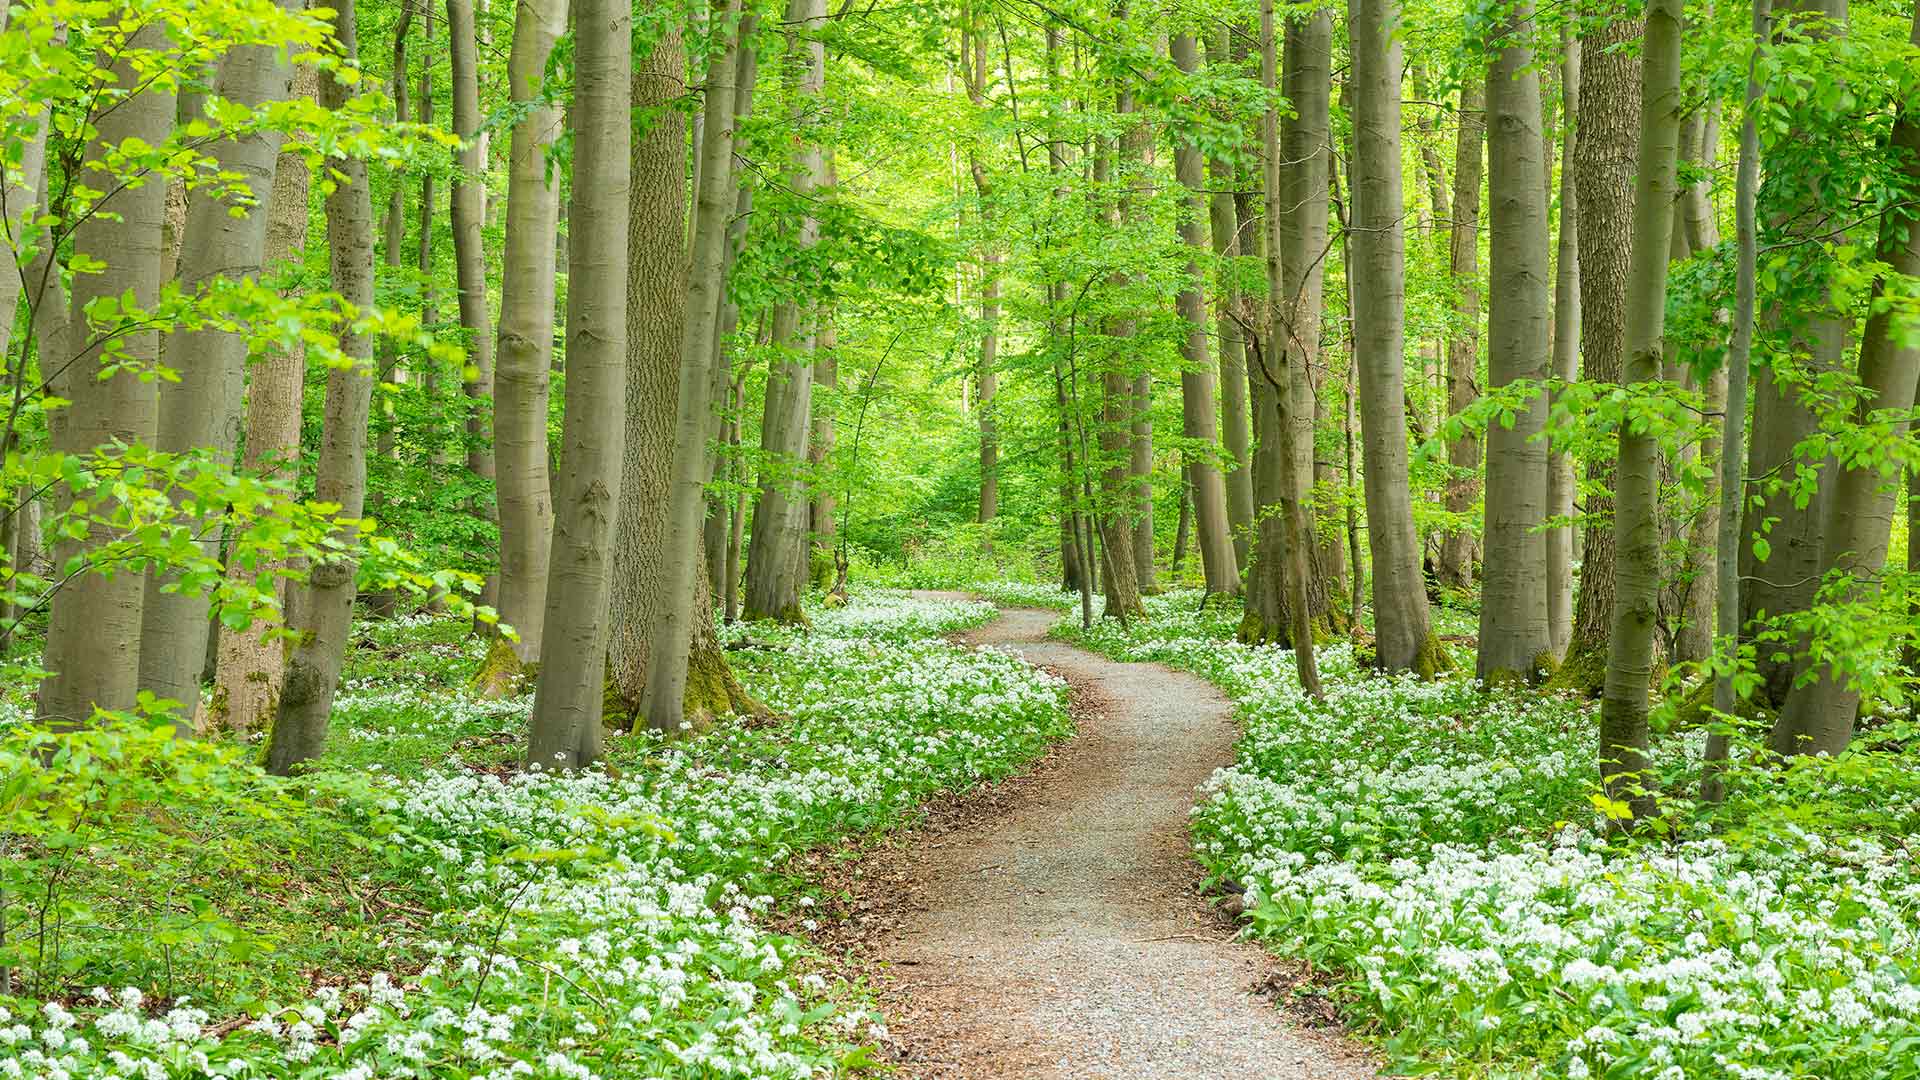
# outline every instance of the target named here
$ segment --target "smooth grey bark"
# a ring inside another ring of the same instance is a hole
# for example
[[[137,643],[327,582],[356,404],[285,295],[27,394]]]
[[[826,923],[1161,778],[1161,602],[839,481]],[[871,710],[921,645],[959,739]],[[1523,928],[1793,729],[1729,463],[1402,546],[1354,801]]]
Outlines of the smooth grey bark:
[[[560,135],[564,120],[559,107],[542,105],[529,111],[511,131],[496,378],[494,390],[494,452],[501,546],[498,606],[500,619],[519,634],[513,650],[522,665],[538,658],[542,643],[554,513],[549,471],[548,422],[556,297],[556,251],[552,238],[558,226],[559,184],[547,174],[546,153]],[[538,92],[550,54],[567,24],[567,0],[519,0],[508,64],[510,94],[515,101],[530,101]]]
[[[1405,343],[1405,255],[1401,117],[1402,51],[1398,38],[1400,11],[1397,0],[1349,0],[1348,34],[1355,91],[1351,245],[1353,264],[1354,363],[1357,377],[1376,640],[1375,665],[1386,672],[1414,671],[1426,678],[1435,674],[1439,656],[1432,633],[1418,538],[1413,522],[1408,460],[1404,367]]]
[[[544,631],[528,744],[528,765],[565,771],[591,765],[601,756],[603,695],[614,526],[622,480],[627,343],[628,204],[631,162],[631,13],[627,4],[606,0],[580,0],[575,6],[575,82],[570,230],[565,405]]]
[[[246,391],[243,472],[272,478],[298,491],[302,410],[306,363],[304,350],[272,350],[253,362]],[[276,715],[287,662],[284,643],[252,629],[219,633],[212,704],[196,724],[196,729],[249,732],[266,727]],[[283,148],[277,158],[269,204],[263,264],[270,268],[291,265],[302,259],[310,223],[310,170],[302,153]],[[308,100],[317,93],[317,70],[304,65],[294,72],[294,97]],[[256,580],[283,567],[264,566],[252,571],[229,564],[228,575]],[[275,586],[285,621],[291,586],[283,580]]]
[[[1836,215],[1845,217],[1844,198],[1820,165],[1770,161],[1759,194],[1759,217],[1768,224],[1769,248],[1811,256],[1791,269],[1804,294],[1793,303],[1775,303],[1761,314],[1769,329],[1791,340],[1789,349],[1767,350],[1753,387],[1752,438],[1748,476],[1770,478],[1756,488],[1742,527],[1748,537],[1765,536],[1770,553],[1763,561],[1749,542],[1741,549],[1742,623],[1751,637],[1763,619],[1807,611],[1818,587],[1825,505],[1837,463],[1832,456],[1816,461],[1800,460],[1796,449],[1821,426],[1816,406],[1803,398],[1802,385],[1839,369],[1853,322],[1852,315],[1835,311],[1824,299],[1828,261],[1818,255],[1834,230]],[[1793,19],[1803,37],[1821,38],[1847,32],[1848,0],[1790,0],[1776,8],[1783,21]],[[1784,707],[1799,663],[1789,650],[1762,644],[1755,660],[1762,680],[1755,699],[1765,706]],[[1801,477],[1815,475],[1805,507],[1799,505]]]
[[[153,445],[157,427],[156,384],[141,379],[135,370],[150,369],[160,356],[157,330],[133,329],[121,334],[121,319],[94,325],[84,313],[95,300],[128,296],[143,311],[156,303],[161,285],[166,183],[150,175],[138,186],[105,184],[105,194],[73,232],[73,256],[101,265],[100,272],[75,275],[65,346],[57,353],[42,352],[42,369],[70,403],[51,430],[52,450],[82,456],[115,443]],[[57,725],[74,726],[89,722],[95,709],[125,710],[134,706],[138,688],[140,635],[145,592],[144,576],[123,571],[112,575],[90,570],[68,581],[52,599],[42,665],[53,673],[39,686],[37,717]],[[149,58],[167,45],[161,24],[149,23],[132,30],[125,49],[98,59],[109,81],[132,92],[95,116],[96,132],[84,152],[86,161],[99,161],[130,138],[158,146],[167,136],[175,116],[175,97],[134,67],[134,55]],[[117,531],[96,523],[82,540],[65,539],[54,547],[56,567],[115,541]],[[96,377],[109,341],[129,365],[106,379]],[[123,21],[139,18],[129,10]]]
[[[1561,74],[1562,128],[1559,223],[1552,350],[1554,378],[1569,385],[1577,378],[1581,320],[1579,289],[1577,186],[1573,163],[1577,153],[1580,44],[1563,30]],[[1573,525],[1556,525],[1548,531],[1546,541],[1549,635],[1554,656],[1564,656],[1572,638],[1574,535]],[[1574,514],[1576,486],[1573,458],[1560,445],[1549,443],[1548,510],[1551,517],[1566,519]]]
[[[1137,533],[1134,520],[1138,507],[1131,479],[1133,386],[1123,366],[1124,347],[1118,343],[1134,336],[1134,320],[1115,316],[1108,319],[1102,331],[1114,348],[1103,358],[1100,373],[1100,408],[1097,434],[1100,468],[1099,502],[1095,509],[1098,539],[1097,576],[1104,590],[1103,616],[1124,620],[1145,614],[1134,548]],[[1116,168],[1115,157],[1125,155],[1127,135],[1118,140],[1118,156],[1099,141],[1091,162],[1094,187],[1102,190],[1127,174],[1125,168]],[[1125,199],[1115,196],[1099,209],[1106,226],[1117,233],[1125,217]],[[1136,112],[1131,88],[1123,83],[1115,92],[1115,112],[1123,117]],[[1110,275],[1108,285],[1123,290],[1128,280],[1124,273]],[[1093,468],[1092,454],[1086,454],[1086,468]]]
[[[1685,529],[1679,537],[1681,556],[1672,620],[1671,659],[1682,662],[1699,662],[1712,655],[1718,579],[1714,570],[1720,504],[1717,483],[1709,485],[1697,502],[1689,498],[1684,511]],[[1682,188],[1676,219],[1679,235],[1684,237],[1689,256],[1711,251],[1720,242],[1707,180],[1698,180]],[[1717,168],[1718,102],[1697,107],[1684,122],[1681,144],[1682,162],[1694,162],[1707,173]],[[1712,372],[1702,386],[1690,371],[1682,373],[1687,384],[1701,391],[1703,409],[1709,417],[1725,413],[1728,375],[1724,366]],[[1722,430],[1711,428],[1697,446],[1683,446],[1677,460],[1683,465],[1697,460],[1714,464],[1722,460]],[[1724,308],[1715,314],[1725,319]]]
[[[1460,90],[1449,238],[1449,256],[1454,322],[1448,337],[1445,374],[1447,410],[1456,416],[1472,406],[1479,398],[1478,376],[1481,310],[1478,254],[1486,124],[1484,83],[1469,77]],[[1451,514],[1470,515],[1481,495],[1481,438],[1469,430],[1447,442],[1448,462],[1452,470],[1445,492],[1445,507]],[[1442,536],[1435,577],[1443,587],[1470,589],[1475,579],[1475,563],[1481,547],[1477,531],[1458,527]]]
[[[199,187],[189,194],[177,282],[185,295],[203,295],[222,281],[241,282],[257,278],[264,259],[271,193],[282,135],[264,130],[216,141],[209,151],[219,170],[245,185],[246,195],[229,200],[218,187]],[[163,343],[161,363],[178,374],[178,380],[159,384],[156,449],[177,455],[204,449],[215,465],[229,465],[239,444],[248,346],[244,334],[212,328],[170,332]],[[200,678],[208,645],[210,596],[197,588],[181,588],[177,576],[152,572],[146,578],[139,657],[141,688],[195,711],[200,699]],[[220,62],[216,92],[224,99],[252,109],[287,98],[294,70],[275,46],[248,46],[234,49]],[[198,541],[207,554],[218,556],[219,538],[210,518],[189,526],[206,536]],[[279,0],[283,11],[298,11],[303,0]]]
[[[1660,525],[1658,513],[1659,449],[1657,432],[1624,421],[1619,427],[1615,510],[1616,594],[1601,705],[1597,762],[1607,796],[1630,807],[1633,823],[1646,820],[1657,811],[1644,772],[1647,766],[1649,697],[1660,582]],[[1676,176],[1681,122],[1681,30],[1685,12],[1681,0],[1648,0],[1642,51],[1641,117],[1626,314],[1625,354],[1622,374],[1630,395],[1654,392],[1662,378],[1665,306],[1670,247],[1679,192]]]
[[[486,210],[485,178],[487,165],[479,101],[477,47],[473,0],[446,0],[450,60],[454,132],[462,141],[449,201],[454,244],[460,321],[467,340],[468,356],[462,379],[465,419],[465,458],[468,471],[484,481],[496,478],[490,411],[495,379],[494,337],[487,297],[485,254],[482,232]],[[474,512],[484,520],[495,517],[492,509],[480,503]],[[497,576],[489,574],[489,600],[497,590]]]
[[[831,484],[825,482],[836,440],[836,427],[831,405],[824,402],[814,408],[808,454],[811,475],[821,479],[809,506],[809,576],[822,588],[831,587],[835,578],[836,500]],[[817,336],[813,377],[816,390],[836,391],[838,387],[837,330],[832,311],[828,310],[822,315]],[[830,183],[832,172],[830,163],[828,169]]]
[[[796,299],[778,302],[773,319],[775,348],[765,393],[761,444],[763,463],[747,556],[745,618],[804,623],[801,598],[806,582],[804,571],[809,505],[803,471],[810,429],[813,360],[819,314]],[[824,90],[824,44],[816,35],[826,16],[824,0],[790,0],[786,18],[791,30],[789,78],[798,119],[792,126],[794,157],[792,189],[802,201],[810,197],[822,179],[824,161],[812,113]],[[818,222],[810,215],[802,217],[795,244],[805,250],[818,242]]]
[[[979,464],[981,479],[976,521],[981,524],[991,522],[998,514],[999,499],[998,484],[999,479],[997,414],[999,325],[1001,309],[1001,266],[1005,257],[995,249],[984,254],[980,305],[982,328],[975,375],[978,424],[980,441]]]
[[[39,289],[32,281],[33,274],[19,260],[23,246],[31,241],[35,250],[46,245],[46,238],[29,228],[36,214],[45,173],[50,112],[44,108],[32,122],[31,133],[19,144],[17,167],[7,169],[0,181],[0,255],[0,368],[10,355],[18,305],[24,293],[28,295],[30,307],[36,305]],[[0,4],[0,31],[4,31],[15,0]],[[64,31],[59,42],[64,44]]]
[[[737,54],[752,47],[735,37],[710,60],[703,112],[699,192],[696,197],[684,316],[681,328],[678,385],[675,389],[672,465],[666,499],[666,540],[659,556],[658,586],[665,601],[656,608],[648,672],[638,711],[648,725],[659,731],[677,732],[687,720],[685,706],[689,674],[687,664],[696,631],[694,621],[705,616],[692,602],[703,551],[707,440],[713,413],[711,366],[717,360],[714,340],[725,286],[723,273],[730,213],[736,196],[730,178],[735,132]],[[739,0],[714,3],[713,18],[730,22],[740,13]]]
[[[321,753],[350,634],[356,586],[356,563],[342,555],[319,562],[290,591],[288,629],[296,631],[267,753],[267,769],[282,776]],[[371,337],[349,325],[340,334],[339,349],[353,364],[328,373],[321,440],[315,476],[315,499],[339,505],[341,517],[360,518],[366,495],[366,457],[373,378]],[[331,165],[340,173],[325,202],[332,288],[350,304],[363,311],[374,306],[373,213],[366,166],[363,160],[343,158]],[[345,60],[357,60],[354,0],[343,0],[335,9],[333,31]],[[353,93],[352,85],[329,75],[321,80],[321,105],[331,109],[345,108]]]
[[[1625,347],[1625,301],[1632,232],[1619,226],[1630,219],[1640,116],[1640,56],[1633,43],[1642,33],[1638,18],[1617,18],[1590,29],[1581,39],[1582,75],[1577,107],[1579,126],[1574,156],[1581,321],[1580,376],[1587,383],[1619,383]],[[1556,681],[1589,694],[1600,693],[1611,627],[1615,577],[1613,507],[1614,460],[1604,454],[1587,462],[1588,495],[1584,503],[1581,530],[1582,569],[1576,593],[1572,631]]]
[[[1543,383],[1548,373],[1548,227],[1538,78],[1531,46],[1533,10],[1530,0],[1519,0],[1495,31],[1500,41],[1487,77],[1490,248],[1488,352],[1489,383],[1496,391],[1519,379]],[[1480,613],[1477,673],[1481,679],[1534,678],[1551,654],[1546,598],[1545,536],[1538,530],[1546,517],[1546,448],[1537,438],[1545,425],[1545,392],[1530,395],[1510,426],[1489,425],[1487,444],[1482,608]]]
[[[1262,118],[1268,315],[1263,377],[1270,381],[1277,513],[1280,525],[1282,584],[1289,641],[1302,691],[1321,697],[1310,601],[1313,540],[1309,494],[1311,481],[1313,400],[1310,366],[1318,345],[1320,252],[1326,227],[1325,175],[1326,111],[1330,103],[1331,17],[1324,9],[1288,24],[1286,49],[1288,87],[1297,112],[1286,142],[1289,165],[1281,164],[1281,126],[1277,108],[1269,107]],[[1262,0],[1260,17],[1262,81],[1270,94],[1279,88],[1279,46],[1273,0]]]
[[[1207,592],[1231,595],[1240,592],[1239,574],[1227,510],[1227,493],[1217,460],[1219,441],[1215,399],[1215,380],[1207,339],[1206,298],[1199,260],[1208,249],[1203,202],[1203,157],[1199,146],[1190,139],[1176,140],[1175,175],[1187,192],[1178,229],[1190,256],[1175,306],[1187,331],[1182,340],[1182,435],[1192,444],[1200,444],[1198,452],[1189,451],[1185,471]],[[1183,34],[1172,37],[1170,52],[1179,70],[1191,74],[1198,70],[1199,50],[1193,35]],[[1188,499],[1181,497],[1181,514],[1185,516]]]
[[[1909,202],[1889,209],[1881,221],[1878,254],[1891,273],[1876,280],[1858,359],[1857,380],[1860,393],[1852,415],[1853,424],[1876,432],[1878,445],[1895,446],[1907,437],[1920,367],[1920,349],[1909,330],[1896,326],[1896,312],[1886,303],[1887,281],[1920,278],[1920,215]],[[1824,509],[1818,575],[1825,582],[1841,575],[1850,582],[1850,596],[1866,600],[1879,592],[1902,473],[1897,460],[1852,462],[1833,475]],[[1851,673],[1813,655],[1800,658],[1793,686],[1771,735],[1772,748],[1780,754],[1840,754],[1852,739],[1861,695]],[[1908,196],[1920,191],[1920,106],[1908,100],[1899,104],[1888,145]],[[1920,12],[1916,11],[1909,42],[1920,47]]]
[[[734,364],[728,348],[739,325],[740,308],[723,286],[712,349],[710,400],[718,406],[732,400],[718,420],[730,428],[727,453],[709,455],[708,481],[712,480],[723,466],[730,472],[743,473],[739,453],[743,396],[735,391]],[[728,531],[737,498],[728,501],[723,492],[709,489],[704,544],[709,575],[717,591],[726,590],[730,598],[729,618],[736,613],[738,558],[730,576],[726,563],[730,548],[744,539],[737,530]],[[743,244],[752,214],[754,189],[736,160],[729,170],[729,189],[735,210],[726,235],[721,274],[722,282],[728,281]],[[737,50],[733,101],[734,129],[737,133],[751,113],[758,70],[756,49],[744,46]],[[742,43],[752,43],[759,22],[755,12],[748,10],[742,12],[737,36]],[[704,146],[704,118],[696,118],[696,136]]]
[[[1219,390],[1228,518],[1237,567],[1247,568],[1251,551],[1254,508],[1246,345],[1239,318],[1245,318],[1243,301],[1228,269],[1221,274],[1216,333],[1219,339]],[[1208,161],[1208,178],[1214,190],[1208,197],[1211,239],[1215,257],[1229,263],[1241,256],[1240,225],[1231,188],[1238,176],[1235,170],[1215,158]]]
[[[1741,510],[1745,503],[1746,435],[1748,392],[1756,307],[1757,249],[1756,199],[1759,180],[1759,144],[1755,106],[1762,91],[1758,76],[1760,53],[1770,35],[1771,16],[1769,0],[1754,0],[1752,14],[1752,43],[1741,132],[1735,196],[1736,291],[1727,364],[1727,400],[1722,421],[1723,451],[1720,463],[1720,512],[1716,533],[1716,648],[1734,648],[1740,634],[1741,584],[1738,571],[1741,542]],[[1724,799],[1724,765],[1730,751],[1730,735],[1723,729],[1709,732],[1701,796],[1708,803]],[[1713,704],[1723,724],[1739,705],[1731,667],[1715,678]],[[1910,524],[1920,509],[1910,483],[1909,496]],[[1909,569],[1915,569],[1920,545],[1909,545]]]

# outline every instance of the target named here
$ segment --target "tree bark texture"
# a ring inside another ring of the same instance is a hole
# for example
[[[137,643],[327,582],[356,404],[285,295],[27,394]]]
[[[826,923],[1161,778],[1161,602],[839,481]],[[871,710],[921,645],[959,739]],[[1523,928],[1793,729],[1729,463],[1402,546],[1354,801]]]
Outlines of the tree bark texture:
[[[269,351],[254,363],[247,386],[244,472],[273,478],[297,491],[305,361],[301,350]],[[276,714],[286,667],[286,650],[282,642],[255,631],[225,631],[219,635],[213,704],[197,726],[205,730],[253,731],[268,725]],[[298,263],[306,246],[310,215],[310,169],[300,152],[279,152],[269,201],[264,260],[268,268]],[[309,98],[317,92],[317,71],[303,66],[295,72],[293,94]],[[285,620],[290,589],[284,581],[276,586]],[[271,574],[282,567],[263,566],[252,575]],[[249,572],[232,565],[228,572],[236,577]]]
[[[1175,147],[1176,177],[1187,192],[1178,230],[1192,257],[1185,271],[1185,286],[1176,296],[1176,307],[1186,329],[1182,344],[1182,435],[1201,448],[1190,452],[1184,468],[1192,491],[1191,502],[1207,592],[1231,595],[1239,593],[1240,584],[1227,509],[1226,487],[1218,464],[1219,439],[1215,399],[1215,378],[1207,340],[1206,297],[1199,262],[1208,245],[1203,204],[1203,159],[1201,149],[1190,140],[1180,140]],[[1171,41],[1172,57],[1181,71],[1191,74],[1198,70],[1199,48],[1192,35],[1176,35]],[[1183,516],[1187,500],[1182,496]]]
[[[1435,674],[1439,655],[1431,630],[1420,549],[1413,521],[1408,461],[1404,368],[1405,342],[1405,250],[1401,115],[1402,50],[1397,37],[1400,18],[1397,0],[1350,0],[1348,29],[1355,93],[1351,244],[1353,259],[1354,363],[1357,375],[1376,642],[1376,666],[1387,672],[1414,671],[1427,678]]]
[[[800,602],[806,582],[805,564],[809,507],[804,472],[810,428],[813,358],[819,314],[803,301],[786,298],[777,304],[774,316],[774,354],[767,384],[762,423],[763,463],[747,556],[745,618],[797,623],[806,621]],[[792,127],[794,146],[793,191],[804,201],[823,179],[823,157],[815,122],[808,118],[824,91],[825,45],[815,36],[825,19],[824,0],[790,0],[786,17],[791,30],[788,78],[794,89],[793,100],[799,115]],[[801,220],[796,245],[804,251],[818,242],[818,222],[809,215]]]
[[[1478,374],[1481,308],[1478,253],[1486,123],[1484,84],[1469,78],[1460,91],[1449,241],[1449,267],[1453,285],[1454,320],[1448,337],[1445,375],[1448,411],[1457,415],[1473,405],[1479,398]],[[1471,515],[1481,495],[1481,440],[1475,432],[1465,432],[1448,442],[1448,460],[1452,473],[1445,489],[1445,507],[1451,514]],[[1440,586],[1466,590],[1473,585],[1481,538],[1472,528],[1456,528],[1443,535],[1435,575]]]
[[[1578,376],[1578,357],[1581,329],[1578,245],[1578,197],[1575,168],[1578,133],[1578,100],[1581,66],[1580,43],[1563,32],[1562,85],[1562,130],[1559,221],[1552,351],[1554,378],[1570,385]],[[1572,636],[1573,602],[1574,526],[1558,524],[1547,532],[1549,635],[1554,656],[1564,658]],[[1576,482],[1573,458],[1561,447],[1549,444],[1548,509],[1552,517],[1570,519],[1575,511]]]
[[[291,590],[289,628],[298,633],[290,652],[267,758],[267,769],[282,776],[321,752],[351,630],[356,567],[352,559],[336,556],[311,566],[306,579]],[[366,490],[366,458],[372,387],[372,340],[349,325],[340,335],[340,351],[354,364],[328,372],[321,442],[315,477],[315,499],[339,505],[342,517],[357,518],[363,513]],[[325,202],[332,288],[355,310],[373,307],[373,215],[370,187],[364,162],[349,157],[334,164],[340,175]],[[357,58],[353,0],[343,0],[336,8],[334,32],[346,60]],[[353,93],[351,85],[329,75],[321,80],[321,104],[334,110],[345,106]]]
[[[95,325],[83,314],[94,300],[128,295],[144,311],[157,301],[162,279],[162,239],[167,184],[151,177],[144,185],[109,187],[91,215],[73,230],[73,254],[104,265],[100,271],[74,277],[67,341],[60,353],[42,356],[42,367],[70,403],[52,429],[52,449],[81,456],[116,442],[152,445],[158,428],[156,386],[124,368],[105,380],[97,377],[109,340],[134,369],[150,369],[159,358],[159,336],[155,330],[134,330],[120,335],[121,319]],[[90,720],[95,708],[125,710],[136,704],[145,585],[143,575],[122,570],[110,576],[93,569],[70,580],[53,598],[42,665],[53,673],[39,686],[38,717],[57,725],[77,726]],[[176,114],[173,94],[150,84],[107,108],[96,119],[97,132],[83,153],[95,162],[130,138],[158,146],[167,136]],[[164,29],[156,22],[130,29],[126,50],[99,58],[111,81],[129,89],[144,82],[132,59],[165,48]],[[64,540],[55,546],[55,566],[114,542],[115,531],[95,524],[83,541]]]
[[[523,665],[538,658],[542,644],[554,514],[549,468],[548,426],[557,272],[553,235],[559,224],[559,184],[547,174],[546,153],[559,137],[564,120],[559,107],[543,106],[529,111],[511,131],[509,169],[494,407],[494,448],[501,551],[498,609],[502,620],[517,631],[514,653]],[[537,94],[548,58],[567,23],[567,0],[519,0],[509,59],[509,85],[514,101],[529,100]]]
[[[1488,74],[1487,94],[1490,213],[1489,333],[1489,382],[1495,391],[1519,379],[1543,383],[1548,373],[1548,227],[1538,78],[1531,47],[1532,3],[1521,0],[1496,31],[1502,40]],[[1551,653],[1546,602],[1545,536],[1538,530],[1546,517],[1546,447],[1536,438],[1545,427],[1545,392],[1530,394],[1515,412],[1513,425],[1490,424],[1487,445],[1482,607],[1480,615],[1477,673],[1481,679],[1534,678]]]
[[[1639,19],[1617,19],[1593,28],[1581,40],[1581,81],[1577,110],[1579,124],[1574,154],[1581,323],[1580,377],[1588,383],[1618,383],[1625,349],[1625,302],[1632,233],[1620,223],[1630,221],[1640,113],[1640,55],[1631,44],[1642,33]],[[1582,510],[1582,569],[1576,594],[1571,637],[1563,655],[1559,682],[1590,694],[1601,692],[1605,654],[1611,631],[1615,570],[1612,496],[1615,462],[1602,455],[1586,463],[1590,493]]]
[[[1644,772],[1647,766],[1649,696],[1660,583],[1659,452],[1657,431],[1622,422],[1618,434],[1618,461],[1615,511],[1616,594],[1600,716],[1598,765],[1608,797],[1631,806],[1632,821],[1643,821],[1656,811]],[[1682,0],[1652,0],[1647,4],[1642,54],[1641,113],[1626,310],[1623,380],[1632,396],[1655,390],[1662,379],[1665,303],[1670,247],[1679,192],[1676,178],[1682,105],[1680,92]]]
[[[627,343],[626,305],[632,60],[629,7],[609,0],[581,0],[575,6],[575,95],[565,401],[560,467],[555,490],[555,521],[542,648],[528,744],[529,765],[565,771],[589,766],[599,758],[614,524],[622,481]]]

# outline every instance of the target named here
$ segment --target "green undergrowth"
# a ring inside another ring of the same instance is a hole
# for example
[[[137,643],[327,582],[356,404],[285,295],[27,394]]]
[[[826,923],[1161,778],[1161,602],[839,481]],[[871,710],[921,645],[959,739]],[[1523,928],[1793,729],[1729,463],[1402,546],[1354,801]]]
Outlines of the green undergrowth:
[[[803,899],[810,885],[786,870],[796,853],[911,822],[927,798],[1009,775],[1069,732],[1063,684],[1009,657],[950,644],[941,637],[990,618],[990,605],[857,589],[846,608],[814,608],[812,632],[760,626],[723,629],[744,682],[778,714],[670,742],[648,735],[611,737],[607,767],[571,777],[517,771],[529,698],[476,702],[463,687],[484,646],[457,623],[426,617],[371,623],[360,631],[321,767],[294,782],[261,775],[248,745],[179,739],[144,717],[121,717],[76,736],[49,737],[16,717],[0,727],[10,780],[0,795],[10,997],[0,995],[0,1075],[332,1077],[606,1076],[818,1077],[866,1073],[879,1026],[863,991],[825,976],[805,943],[770,929],[771,910]]]
[[[1124,629],[1110,619],[1086,633],[1069,622],[1058,633],[1120,659],[1161,661],[1209,677],[1238,702],[1244,730],[1234,763],[1207,782],[1192,820],[1195,849],[1216,884],[1244,893],[1248,933],[1314,969],[1356,1030],[1377,1042],[1395,1073],[1457,1076],[1890,1080],[1920,1075],[1920,762],[1912,721],[1885,721],[1841,758],[1770,762],[1753,739],[1740,739],[1723,807],[1696,803],[1704,730],[1660,736],[1653,751],[1663,815],[1629,836],[1609,827],[1621,808],[1596,797],[1595,706],[1577,697],[1521,688],[1489,692],[1470,679],[1384,678],[1359,670],[1345,644],[1319,652],[1325,702],[1301,694],[1286,650],[1235,645],[1228,623],[1177,594],[1148,601],[1151,617]]]

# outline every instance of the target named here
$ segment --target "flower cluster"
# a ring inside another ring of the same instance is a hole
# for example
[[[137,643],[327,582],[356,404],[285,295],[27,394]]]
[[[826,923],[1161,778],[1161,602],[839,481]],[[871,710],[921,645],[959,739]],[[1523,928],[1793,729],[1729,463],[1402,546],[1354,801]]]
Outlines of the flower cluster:
[[[1794,826],[1824,818],[1797,802],[1767,827],[1715,834],[1691,825],[1663,842],[1607,840],[1590,803],[1596,733],[1591,705],[1535,692],[1491,692],[1464,678],[1427,684],[1361,673],[1344,644],[1320,652],[1325,701],[1301,694],[1289,652],[1230,643],[1227,618],[1195,614],[1190,595],[1151,599],[1152,618],[1125,629],[1108,622],[1084,638],[1113,655],[1166,662],[1209,676],[1240,702],[1245,730],[1235,764],[1211,778],[1192,817],[1196,851],[1215,876],[1244,888],[1250,928],[1273,948],[1333,972],[1338,996],[1355,1020],[1386,1034],[1385,1048],[1400,1064],[1472,1074],[1687,1078],[1884,1078],[1920,1076],[1920,879],[1911,836]],[[1667,758],[1697,755],[1697,737],[1671,737],[1659,750]],[[1819,800],[1819,791],[1801,778],[1793,798]],[[1836,785],[1828,802],[1855,798]]]
[[[742,677],[781,718],[774,724],[720,725],[711,733],[672,743],[649,736],[620,739],[612,767],[573,775],[436,767],[387,787],[385,843],[393,859],[415,866],[439,899],[404,951],[427,958],[424,967],[320,986],[297,1001],[264,1004],[236,1023],[215,1023],[189,999],[156,1010],[135,990],[100,995],[89,1009],[44,1002],[33,1015],[0,1014],[0,1077],[330,1077],[355,1078],[823,1077],[841,1075],[883,1029],[856,990],[812,972],[805,943],[769,930],[764,913],[799,886],[779,872],[794,852],[901,820],[929,795],[1007,774],[1068,732],[1064,684],[1007,656],[950,645],[936,636],[988,618],[988,604],[861,593],[848,608],[819,615],[812,633],[761,630]],[[428,687],[412,674],[387,685],[364,673],[342,698],[341,718],[353,748],[400,746],[478,727],[523,725],[527,702],[446,704],[441,729],[419,711]]]

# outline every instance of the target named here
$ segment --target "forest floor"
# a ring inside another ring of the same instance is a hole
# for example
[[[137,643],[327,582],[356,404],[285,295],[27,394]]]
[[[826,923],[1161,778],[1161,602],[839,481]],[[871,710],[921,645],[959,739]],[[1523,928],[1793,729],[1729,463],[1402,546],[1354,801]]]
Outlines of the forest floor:
[[[1152,663],[1124,663],[1045,638],[1059,613],[1014,608],[961,637],[971,645],[1002,649],[1064,677],[1073,686],[1079,733],[997,813],[903,850],[887,879],[911,883],[911,895],[894,899],[905,913],[871,948],[882,974],[881,999],[904,1071],[926,1080],[1212,1076],[1332,1080],[1375,1075],[1367,1056],[1336,1030],[1315,1030],[1304,1015],[1277,1010],[1263,992],[1284,982],[1267,952],[1233,939],[1229,924],[1196,890],[1201,871],[1189,848],[1187,819],[1199,784],[1231,758],[1237,730],[1229,700],[1205,680]]]

